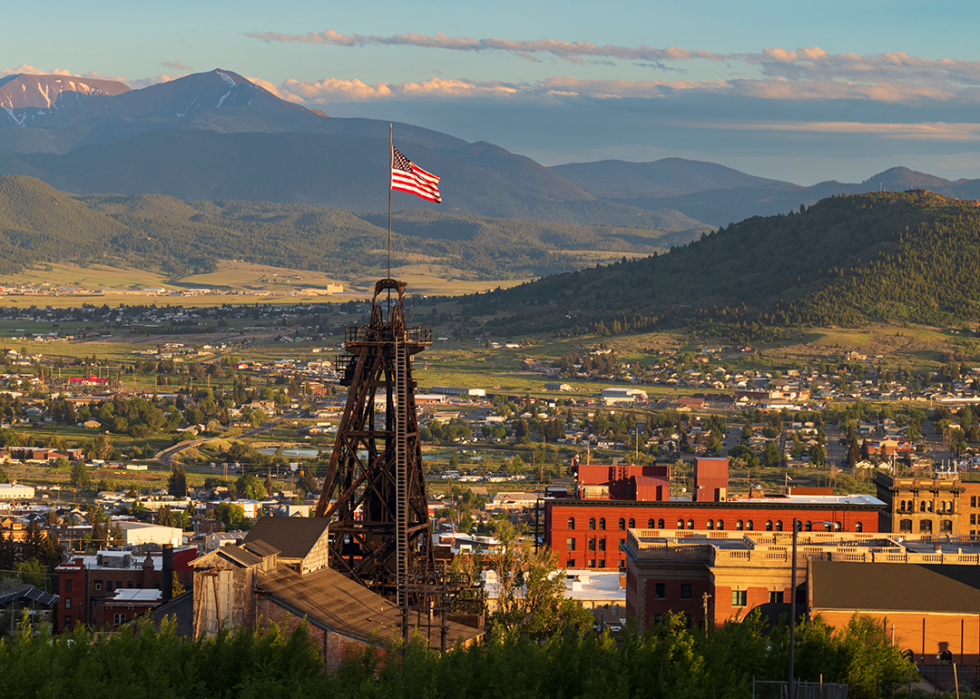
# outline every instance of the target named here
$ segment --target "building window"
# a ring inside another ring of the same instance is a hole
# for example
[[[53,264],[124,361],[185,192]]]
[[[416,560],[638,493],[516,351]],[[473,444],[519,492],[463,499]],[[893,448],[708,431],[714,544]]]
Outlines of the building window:
[[[665,523],[664,519],[658,519],[658,523],[657,526],[660,530],[661,529],[665,528]]]
[[[118,626],[126,622],[126,613],[114,613],[114,626]]]
[[[127,583],[127,587],[128,589],[132,589],[133,587],[133,583],[132,581],[128,581]]]
[[[566,551],[575,551],[575,538],[570,537],[566,539]]]
[[[588,562],[588,568],[594,568],[596,567],[596,563],[595,559],[589,559]]]
[[[600,540],[599,538],[599,550],[602,551],[606,551],[606,540],[605,538],[601,538]]]
[[[599,521],[599,529],[602,530],[606,530],[606,522],[605,518],[600,518]]]
[[[94,583],[94,587],[95,591],[101,591],[102,587],[102,581],[97,579]]]
[[[739,606],[747,606],[747,590],[732,590],[732,606],[738,607]]]
[[[971,496],[970,502],[970,506],[975,508],[977,505],[977,500],[976,496]]]
[[[769,532],[774,530],[773,529],[773,523],[771,520],[767,520],[765,526],[765,531]]]
[[[971,514],[970,517],[970,524],[972,525],[976,525],[976,518],[977,518],[976,514]]]
[[[634,518],[630,518],[628,523],[628,527],[632,529],[636,527],[636,523]]]
[[[619,541],[619,545],[620,547],[624,547],[625,546],[625,542],[626,540],[622,538],[620,538]]]
[[[940,520],[940,533],[951,533],[953,529],[952,520],[946,519]]]
[[[714,528],[714,524],[713,520],[709,519],[706,522],[706,529],[709,530],[713,530]]]
[[[113,590],[113,583],[110,579],[110,581],[106,581],[106,591],[108,592],[112,592]]]
[[[71,625],[71,615],[66,615],[64,618],[64,629],[70,629]]]
[[[736,531],[743,531],[744,527],[743,521],[741,520],[737,520],[735,526]]]
[[[855,532],[859,533],[863,532],[863,525],[860,521],[855,524]]]
[[[807,532],[812,532],[812,523],[811,521],[807,521],[804,526],[804,530]]]
[[[569,516],[567,524],[567,528],[570,530],[574,530],[575,528],[575,519]]]
[[[592,538],[591,537],[588,541],[588,550],[591,551],[595,551],[596,549],[596,539]]]
[[[65,591],[67,592],[71,592],[72,590],[72,580],[68,579],[65,582]]]
[[[680,598],[688,600],[692,598],[692,588],[691,584],[687,583],[681,583],[681,591]]]
[[[900,519],[899,531],[903,533],[912,533],[912,519]]]
[[[71,609],[71,598],[65,598],[65,609]]]
[[[596,528],[596,522],[595,518],[591,518],[590,517],[588,526],[589,530],[595,530]]]
[[[723,520],[718,519],[720,520],[717,520],[716,525],[717,530],[724,530],[724,524]]]
[[[620,518],[618,522],[618,528],[621,532],[622,531],[626,529],[626,521],[624,518]]]
[[[679,519],[677,522],[676,528],[679,530],[683,530],[684,528],[684,524],[683,520]]]
[[[921,520],[919,524],[919,533],[932,533],[932,520]]]
[[[599,568],[601,569],[606,567],[606,561],[604,560],[599,560],[598,565]]]
[[[783,524],[781,520],[777,520],[775,524],[775,531],[780,532],[784,531],[783,530]]]
[[[652,529],[656,528],[655,524],[655,520],[651,518],[652,519],[648,519],[647,527],[648,529]]]
[[[749,531],[753,531],[754,529],[754,525],[752,520],[747,520],[746,525],[746,530]]]
[[[687,526],[686,524],[687,529],[693,530],[695,528],[694,525],[693,519],[688,519],[687,522]]]
[[[783,591],[769,591],[769,603],[783,603],[783,598],[784,594]]]
[[[825,521],[824,524],[824,529],[827,533],[833,529],[833,524]]]
[[[665,599],[665,583],[655,583],[654,588],[654,599]]]
[[[575,566],[575,560],[571,559],[567,559],[566,562],[566,568],[574,568]]]
[[[927,502],[924,501],[920,502],[920,512],[925,514],[926,510],[926,503]]]

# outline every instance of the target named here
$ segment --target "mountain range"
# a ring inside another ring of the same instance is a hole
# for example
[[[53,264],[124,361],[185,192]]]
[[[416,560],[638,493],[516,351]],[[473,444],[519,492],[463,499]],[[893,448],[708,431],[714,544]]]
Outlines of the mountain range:
[[[283,100],[232,70],[217,69],[134,90],[120,82],[53,75],[17,74],[0,78],[0,174],[30,175],[72,193],[161,194],[187,200],[247,200],[380,212],[387,206],[388,121],[335,117]],[[692,241],[705,230],[750,218],[788,212],[836,194],[926,188],[954,198],[980,198],[980,180],[951,181],[897,166],[859,183],[823,182],[809,187],[752,175],[717,164],[673,158],[644,163],[611,160],[548,167],[487,142],[470,143],[447,134],[408,124],[393,124],[394,140],[403,152],[425,168],[442,176],[443,206],[398,193],[393,198],[394,209],[438,209],[455,215],[527,219],[588,225],[638,226],[667,231],[687,231]]]

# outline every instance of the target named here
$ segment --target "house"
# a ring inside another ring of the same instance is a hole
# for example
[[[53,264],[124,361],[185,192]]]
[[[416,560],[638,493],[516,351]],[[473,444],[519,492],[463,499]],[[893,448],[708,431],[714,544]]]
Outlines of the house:
[[[303,620],[309,624],[311,636],[321,649],[327,671],[336,671],[347,654],[372,647],[387,652],[404,638],[403,614],[395,604],[328,567],[328,521],[320,518],[283,518],[260,518],[241,545],[226,545],[194,560],[193,637],[213,636],[223,628],[233,629],[258,623],[282,623],[292,630]],[[409,616],[409,622],[418,624],[415,630],[428,639],[430,647],[446,649],[459,643],[468,644],[483,634],[478,630],[450,621],[445,621],[444,634],[440,624],[422,623]]]

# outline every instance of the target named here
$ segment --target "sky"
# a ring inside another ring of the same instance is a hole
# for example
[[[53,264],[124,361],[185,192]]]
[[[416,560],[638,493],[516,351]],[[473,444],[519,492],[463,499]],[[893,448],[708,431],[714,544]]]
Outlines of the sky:
[[[948,178],[980,178],[980,44],[974,37],[980,22],[980,4],[972,1],[825,0],[821,3],[712,0],[496,1],[288,0],[261,3],[254,0],[158,0],[152,3],[106,0],[82,6],[75,2],[39,0],[3,8],[4,41],[0,43],[0,75],[20,72],[59,73],[123,80],[135,88],[221,67],[239,73],[284,98],[341,117],[366,117],[410,123],[442,131],[469,141],[488,141],[547,165],[613,159],[643,162],[673,156],[719,163],[753,174],[807,185],[826,180],[860,182],[890,167],[903,166]]]

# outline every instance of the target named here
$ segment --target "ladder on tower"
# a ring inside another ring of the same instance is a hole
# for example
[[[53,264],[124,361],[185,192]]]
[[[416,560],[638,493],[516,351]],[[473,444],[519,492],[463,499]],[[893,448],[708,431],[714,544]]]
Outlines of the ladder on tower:
[[[408,545],[409,505],[407,460],[408,389],[408,353],[404,337],[396,337],[395,342],[395,369],[394,373],[395,387],[395,469],[397,502],[396,507],[396,582],[398,594],[398,604],[404,608],[408,603],[406,588],[407,584],[409,557]]]

